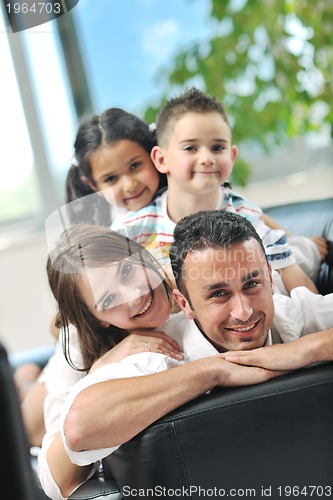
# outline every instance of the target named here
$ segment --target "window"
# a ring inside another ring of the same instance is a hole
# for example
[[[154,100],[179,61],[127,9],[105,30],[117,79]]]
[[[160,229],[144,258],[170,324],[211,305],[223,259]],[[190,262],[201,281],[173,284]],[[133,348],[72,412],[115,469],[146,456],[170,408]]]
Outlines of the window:
[[[64,202],[64,183],[72,152],[72,144],[77,124],[71,92],[67,81],[54,23],[52,22],[13,35],[5,26],[5,15],[1,9],[0,28],[4,36],[0,37],[0,49],[2,65],[2,71],[6,76],[2,81],[2,92],[0,97],[2,150],[2,165],[0,183],[0,224],[7,226],[12,223],[24,222],[23,231],[35,227],[42,228],[46,216],[60,203]]]

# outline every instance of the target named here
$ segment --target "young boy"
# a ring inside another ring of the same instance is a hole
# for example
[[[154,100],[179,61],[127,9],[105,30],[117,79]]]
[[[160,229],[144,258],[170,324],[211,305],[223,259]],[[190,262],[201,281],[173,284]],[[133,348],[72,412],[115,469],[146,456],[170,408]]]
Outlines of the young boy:
[[[158,117],[156,132],[158,145],[152,149],[151,156],[158,171],[167,175],[168,189],[151,204],[136,212],[129,212],[118,218],[110,228],[124,231],[127,236],[139,242],[149,249],[165,269],[169,271],[169,249],[172,243],[175,224],[184,216],[203,210],[221,209],[235,212],[247,218],[252,222],[263,241],[268,259],[274,271],[274,280],[277,291],[288,295],[295,286],[306,286],[312,291],[318,293],[314,284],[297,263],[287,239],[285,231],[281,228],[272,229],[265,223],[262,210],[254,204],[232,190],[226,183],[231,173],[237,154],[237,147],[231,143],[231,128],[223,107],[213,98],[194,88],[187,90],[181,95],[168,101]],[[299,237],[301,245],[296,251],[310,263],[308,274],[314,269],[319,270],[321,260],[319,250],[313,241],[304,237]],[[325,240],[320,243],[325,247]]]

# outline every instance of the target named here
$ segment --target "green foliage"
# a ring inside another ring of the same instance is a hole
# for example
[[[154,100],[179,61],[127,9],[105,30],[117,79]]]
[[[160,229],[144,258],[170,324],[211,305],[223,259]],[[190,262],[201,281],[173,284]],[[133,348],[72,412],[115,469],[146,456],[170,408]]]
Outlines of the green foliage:
[[[166,98],[199,81],[201,89],[214,96],[222,102],[233,126],[233,143],[257,143],[268,153],[275,144],[283,143],[286,139],[318,129],[326,122],[333,128],[332,92],[333,88],[333,2],[329,0],[234,0],[207,0],[210,6],[211,39],[196,43],[177,54],[168,69],[159,70],[160,82],[164,91],[158,102],[147,110],[145,118],[150,121],[154,121]],[[244,185],[249,180],[249,168],[244,160],[238,159],[232,183]]]

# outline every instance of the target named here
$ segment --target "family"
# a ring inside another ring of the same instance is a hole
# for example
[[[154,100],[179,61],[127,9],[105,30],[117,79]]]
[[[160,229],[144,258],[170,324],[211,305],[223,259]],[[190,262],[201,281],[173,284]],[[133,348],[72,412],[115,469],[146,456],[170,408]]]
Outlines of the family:
[[[66,189],[70,223],[49,253],[47,268],[49,284],[58,305],[57,324],[60,330],[55,352],[22,403],[22,407],[30,441],[41,446],[38,462],[38,474],[45,493],[54,500],[66,498],[97,471],[101,460],[165,414],[215,387],[256,384],[312,364],[333,359],[333,294],[320,295],[314,283],[318,271],[327,254],[327,242],[321,237],[308,238],[289,234],[257,206],[234,191],[228,182],[237,154],[227,116],[221,104],[195,87],[168,101],[159,114],[155,131],[136,117],[120,109],[112,108],[81,122],[74,145],[75,157],[67,178]]]

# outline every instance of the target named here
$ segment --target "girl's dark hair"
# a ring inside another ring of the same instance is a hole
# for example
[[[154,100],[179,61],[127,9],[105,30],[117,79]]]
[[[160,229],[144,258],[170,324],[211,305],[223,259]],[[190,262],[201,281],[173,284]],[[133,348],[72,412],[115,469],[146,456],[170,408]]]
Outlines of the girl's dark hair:
[[[111,145],[121,140],[127,140],[137,143],[150,154],[152,147],[157,144],[155,131],[151,131],[148,125],[136,116],[118,108],[109,108],[101,114],[87,117],[80,124],[74,144],[75,155],[67,176],[66,185],[66,201],[69,205],[68,210],[71,221],[75,223],[80,221],[93,222],[97,224],[111,226],[111,209],[109,203],[101,196],[96,196],[93,203],[71,202],[96,192],[82,180],[83,176],[95,185],[92,175],[91,163],[91,155],[102,145]],[[165,174],[159,174],[160,180],[158,191],[167,185]]]
[[[130,259],[134,262],[152,270],[157,274],[164,285],[171,304],[171,288],[165,279],[162,269],[150,253],[139,244],[118,233],[107,228],[90,224],[77,224],[62,233],[56,247],[49,255],[47,261],[47,272],[49,284],[58,306],[58,319],[59,325],[62,329],[64,352],[67,361],[73,368],[88,372],[94,362],[128,335],[128,332],[112,325],[108,328],[101,326],[100,321],[96,318],[83,301],[79,292],[79,279],[82,273],[86,269],[109,266],[124,259]],[[70,357],[69,327],[72,323],[77,329],[84,364],[83,368],[74,366]]]

